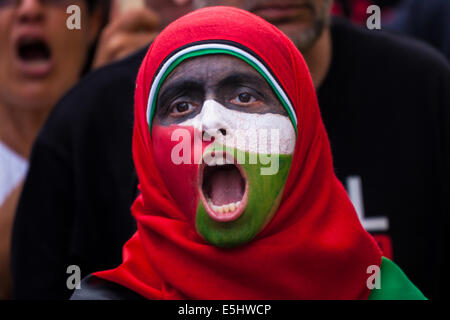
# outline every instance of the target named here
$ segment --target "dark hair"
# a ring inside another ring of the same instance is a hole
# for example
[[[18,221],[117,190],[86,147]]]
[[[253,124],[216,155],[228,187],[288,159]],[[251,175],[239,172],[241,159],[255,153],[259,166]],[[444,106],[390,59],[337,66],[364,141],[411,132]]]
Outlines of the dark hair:
[[[109,0],[85,0],[86,3],[89,11],[89,13],[91,13],[95,10],[101,10],[102,20],[102,29],[108,22],[109,18],[109,14],[111,7],[111,1]]]
[[[85,0],[87,4],[89,11],[92,11],[97,5],[98,7],[99,1],[97,0]]]
[[[110,0],[85,0],[87,4],[88,8],[88,9],[91,13],[94,9],[101,8],[105,11],[109,11],[110,7]]]
[[[111,0],[85,0],[87,6],[90,14],[97,10],[101,10],[102,19],[101,24],[100,32],[105,27],[108,22],[110,8],[111,4]],[[89,50],[85,66],[83,68],[81,74],[83,76],[91,70],[92,64],[95,54],[97,47],[99,34],[97,38],[89,49]]]

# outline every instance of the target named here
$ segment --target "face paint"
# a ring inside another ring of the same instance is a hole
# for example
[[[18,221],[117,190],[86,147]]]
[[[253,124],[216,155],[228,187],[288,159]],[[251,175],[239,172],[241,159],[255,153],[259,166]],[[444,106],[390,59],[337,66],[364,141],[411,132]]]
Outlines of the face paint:
[[[154,121],[152,132],[156,162],[169,191],[179,206],[195,226],[198,233],[208,242],[219,247],[231,247],[243,244],[254,238],[270,221],[278,208],[290,168],[296,140],[295,130],[288,116],[275,111],[275,106],[265,106],[265,110],[274,110],[274,112],[248,112],[243,108],[239,110],[226,107],[214,99],[208,99],[200,106],[201,110],[194,116],[178,123],[166,126]],[[237,58],[225,57],[232,60]]]
[[[206,164],[200,168],[199,185],[200,201],[196,216],[196,229],[208,242],[221,247],[231,247],[246,243],[255,237],[271,220],[279,205],[292,160],[292,155],[279,155],[279,171],[273,175],[261,175],[261,170],[263,166],[259,161],[255,164],[228,164],[216,166],[210,166]],[[248,152],[243,152],[239,149],[225,148],[225,153],[243,153],[247,160],[253,155]],[[217,148],[211,148],[208,152],[214,152]],[[223,149],[219,147],[219,152]]]
[[[287,116],[269,113],[261,114],[254,114],[230,110],[224,107],[215,101],[207,100],[204,105],[201,114],[181,124],[210,132],[214,137],[214,143],[204,151],[199,169],[198,191],[200,195],[200,200],[196,216],[196,227],[198,232],[208,241],[218,246],[230,247],[248,242],[265,227],[272,217],[278,207],[286,179],[288,175],[295,145],[295,132],[290,120]],[[264,174],[264,169],[267,169],[267,163],[263,163],[263,159],[271,159],[270,164],[277,163],[276,168],[271,174]],[[264,135],[269,136],[271,132],[277,132],[275,139],[262,139]]]
[[[292,154],[295,147],[295,132],[291,122],[287,116],[270,113],[258,114],[260,113],[249,113],[232,110],[226,108],[219,103],[213,100],[206,100],[203,106],[201,113],[193,118],[181,123],[180,125],[194,128],[200,131],[205,131],[211,135],[214,135],[216,142],[227,146],[254,153],[258,153],[262,149],[269,151],[272,149],[277,153],[286,154]],[[279,139],[268,139],[266,144],[263,142],[265,133],[269,133],[277,131]],[[270,140],[276,140],[277,145],[272,145]],[[218,130],[225,130],[225,134],[222,133]]]
[[[198,206],[199,196],[197,191],[198,167],[194,157],[196,152],[191,152],[196,144],[194,141],[196,136],[200,137],[201,133],[192,128],[173,125],[167,127],[158,125],[154,125],[152,131],[153,142],[154,150],[157,150],[154,155],[156,164],[163,179],[169,191],[179,207],[183,210],[189,221],[193,221]],[[186,161],[180,162],[174,160],[174,151],[179,146],[186,146],[179,151],[178,156],[183,156]]]

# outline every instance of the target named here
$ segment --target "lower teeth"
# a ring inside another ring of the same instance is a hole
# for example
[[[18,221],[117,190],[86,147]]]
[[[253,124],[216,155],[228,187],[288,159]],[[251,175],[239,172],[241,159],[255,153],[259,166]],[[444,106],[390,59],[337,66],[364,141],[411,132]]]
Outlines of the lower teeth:
[[[220,206],[218,206],[214,205],[210,199],[208,201],[209,206],[211,207],[214,212],[223,214],[226,213],[231,213],[237,210],[241,202],[232,203]]]

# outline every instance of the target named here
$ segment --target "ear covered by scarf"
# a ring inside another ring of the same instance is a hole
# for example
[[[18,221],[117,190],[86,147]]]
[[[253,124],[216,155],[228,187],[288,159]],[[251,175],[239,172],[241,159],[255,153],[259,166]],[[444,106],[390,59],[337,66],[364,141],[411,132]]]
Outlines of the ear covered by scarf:
[[[328,138],[321,118],[314,87],[306,63],[292,42],[278,29],[260,18],[239,9],[224,7],[212,7],[199,10],[182,17],[167,27],[155,40],[141,66],[137,81],[135,100],[135,124],[133,140],[133,154],[141,191],[132,208],[132,213],[137,221],[138,231],[125,245],[123,251],[123,263],[116,269],[96,273],[95,276],[120,284],[149,299],[366,299],[370,293],[366,284],[368,267],[381,264],[381,252],[373,239],[362,227],[344,188],[335,176]],[[149,124],[149,98],[152,86],[160,75],[162,66],[181,50],[200,44],[224,45],[242,50],[264,65],[278,84],[292,106],[297,128],[297,139],[291,168],[279,208],[266,228],[247,244],[231,249],[223,249],[210,245],[197,234],[195,227],[173,200],[156,166]]]

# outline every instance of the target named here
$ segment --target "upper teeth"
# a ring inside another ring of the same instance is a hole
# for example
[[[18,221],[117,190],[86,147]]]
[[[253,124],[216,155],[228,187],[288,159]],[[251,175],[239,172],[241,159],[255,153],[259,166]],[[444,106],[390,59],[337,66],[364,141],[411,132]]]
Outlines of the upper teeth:
[[[210,199],[208,201],[209,206],[213,209],[211,210],[215,211],[217,213],[231,213],[235,211],[239,206],[241,202],[239,201],[235,203],[225,204],[227,205],[218,206],[214,205]]]

